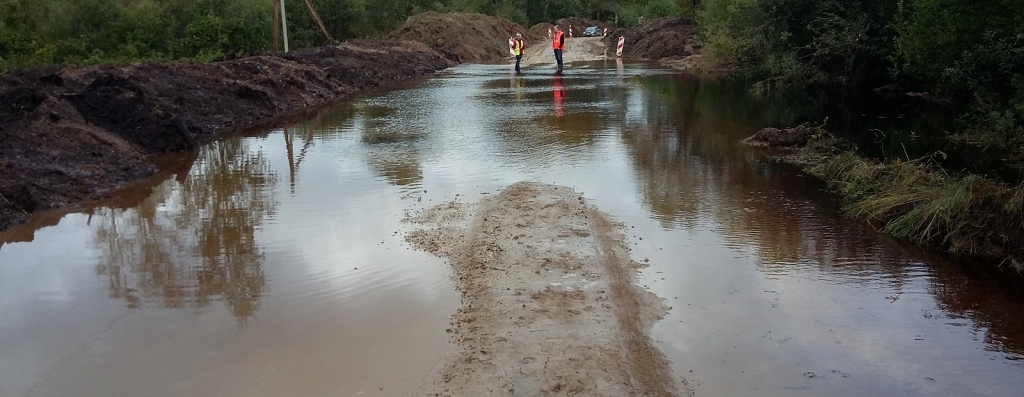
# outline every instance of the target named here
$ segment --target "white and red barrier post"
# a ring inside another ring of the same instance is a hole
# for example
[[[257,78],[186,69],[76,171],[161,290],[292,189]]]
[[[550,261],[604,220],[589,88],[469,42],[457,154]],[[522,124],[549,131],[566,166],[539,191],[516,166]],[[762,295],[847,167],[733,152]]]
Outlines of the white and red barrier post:
[[[510,37],[509,41],[509,45],[510,57],[515,57],[515,53],[514,48],[515,50],[515,44],[514,37]]]
[[[617,57],[621,57],[623,52],[624,42],[624,37],[620,36],[618,40],[616,53]]]
[[[569,33],[569,38],[573,37],[573,31],[572,26],[570,23],[568,31],[569,30],[568,34]]]
[[[608,28],[604,28],[603,31],[602,37],[606,37],[608,33]]]

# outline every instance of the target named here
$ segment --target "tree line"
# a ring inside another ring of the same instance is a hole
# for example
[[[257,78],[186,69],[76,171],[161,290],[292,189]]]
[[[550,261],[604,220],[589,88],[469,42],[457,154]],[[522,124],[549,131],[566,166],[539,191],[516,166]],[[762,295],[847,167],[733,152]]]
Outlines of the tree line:
[[[212,60],[231,54],[249,54],[272,50],[275,0],[0,0],[0,72],[48,64],[89,64],[94,63],[153,62],[180,59]],[[310,0],[332,37],[337,40],[384,35],[400,26],[408,16],[428,11],[450,11],[475,12],[501,16],[526,26],[570,16],[580,16],[615,22],[625,26],[635,24],[641,15],[652,17],[693,13],[692,0]],[[290,48],[300,48],[329,44],[330,40],[323,34],[308,10],[305,0],[283,0],[286,6]]]
[[[704,0],[697,12],[703,39],[716,61],[738,64],[740,73],[754,78],[758,91],[788,91],[814,87],[876,87],[897,82],[904,90],[926,91],[962,106],[955,140],[977,145],[1012,162],[1024,165],[1024,0]]]
[[[1024,165],[1024,0],[481,0],[311,0],[333,39],[382,36],[401,25],[408,16],[427,11],[464,11],[501,16],[526,26],[570,16],[588,17],[628,27],[645,18],[673,15],[694,16],[700,25],[706,50],[714,60],[738,65],[738,73],[755,78],[757,91],[801,90],[811,87],[875,87],[897,81],[905,89],[928,91],[965,105],[958,137],[985,147],[1009,149],[1012,158]],[[272,50],[275,0],[0,0],[0,72],[47,64],[153,62],[180,59],[210,60],[233,54],[249,54]],[[306,8],[306,0],[285,0],[291,48],[330,44]]]

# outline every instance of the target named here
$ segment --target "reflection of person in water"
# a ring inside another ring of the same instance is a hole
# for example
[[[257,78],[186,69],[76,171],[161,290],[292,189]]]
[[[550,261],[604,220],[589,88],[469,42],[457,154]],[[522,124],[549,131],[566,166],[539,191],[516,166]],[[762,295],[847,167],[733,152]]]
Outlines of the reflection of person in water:
[[[515,101],[518,102],[523,102],[524,98],[525,79],[520,75],[514,75],[510,80],[510,87],[514,89]]]
[[[554,104],[556,117],[561,117],[564,115],[563,106],[566,94],[561,74],[554,76]]]

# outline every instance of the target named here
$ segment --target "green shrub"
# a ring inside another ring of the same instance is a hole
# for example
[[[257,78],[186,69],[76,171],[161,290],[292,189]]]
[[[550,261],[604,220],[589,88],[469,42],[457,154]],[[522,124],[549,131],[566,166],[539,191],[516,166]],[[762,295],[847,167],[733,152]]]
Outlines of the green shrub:
[[[852,152],[835,153],[836,138],[825,131],[815,135],[805,148],[789,159],[797,159],[813,174],[828,182],[830,189],[842,197],[846,211],[853,217],[874,223],[893,236],[917,243],[937,245],[953,253],[1000,256],[1005,258],[1019,270],[1024,270],[1024,250],[1020,246],[1024,228],[1024,185],[1013,185],[971,174],[955,174],[945,171],[930,157],[912,161],[881,162],[861,157]]]
[[[678,15],[679,11],[675,3],[670,0],[648,0],[645,8],[645,18],[654,18]]]

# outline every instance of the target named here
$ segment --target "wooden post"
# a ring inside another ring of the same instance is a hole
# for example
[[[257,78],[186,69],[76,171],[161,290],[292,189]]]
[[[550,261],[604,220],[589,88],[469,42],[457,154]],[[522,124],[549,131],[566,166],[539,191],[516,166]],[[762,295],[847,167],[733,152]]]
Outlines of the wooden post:
[[[279,51],[279,32],[280,12],[280,8],[279,6],[282,0],[275,0],[273,7],[274,12],[273,23],[273,49],[275,53]]]
[[[283,33],[284,47],[284,51],[286,54],[289,50],[288,34],[285,7],[285,0],[280,0],[281,17],[281,21]]]
[[[333,42],[335,41],[328,31],[322,20],[318,14],[310,1],[311,0],[305,0],[306,5],[309,9],[314,20],[319,26],[329,41]]]

